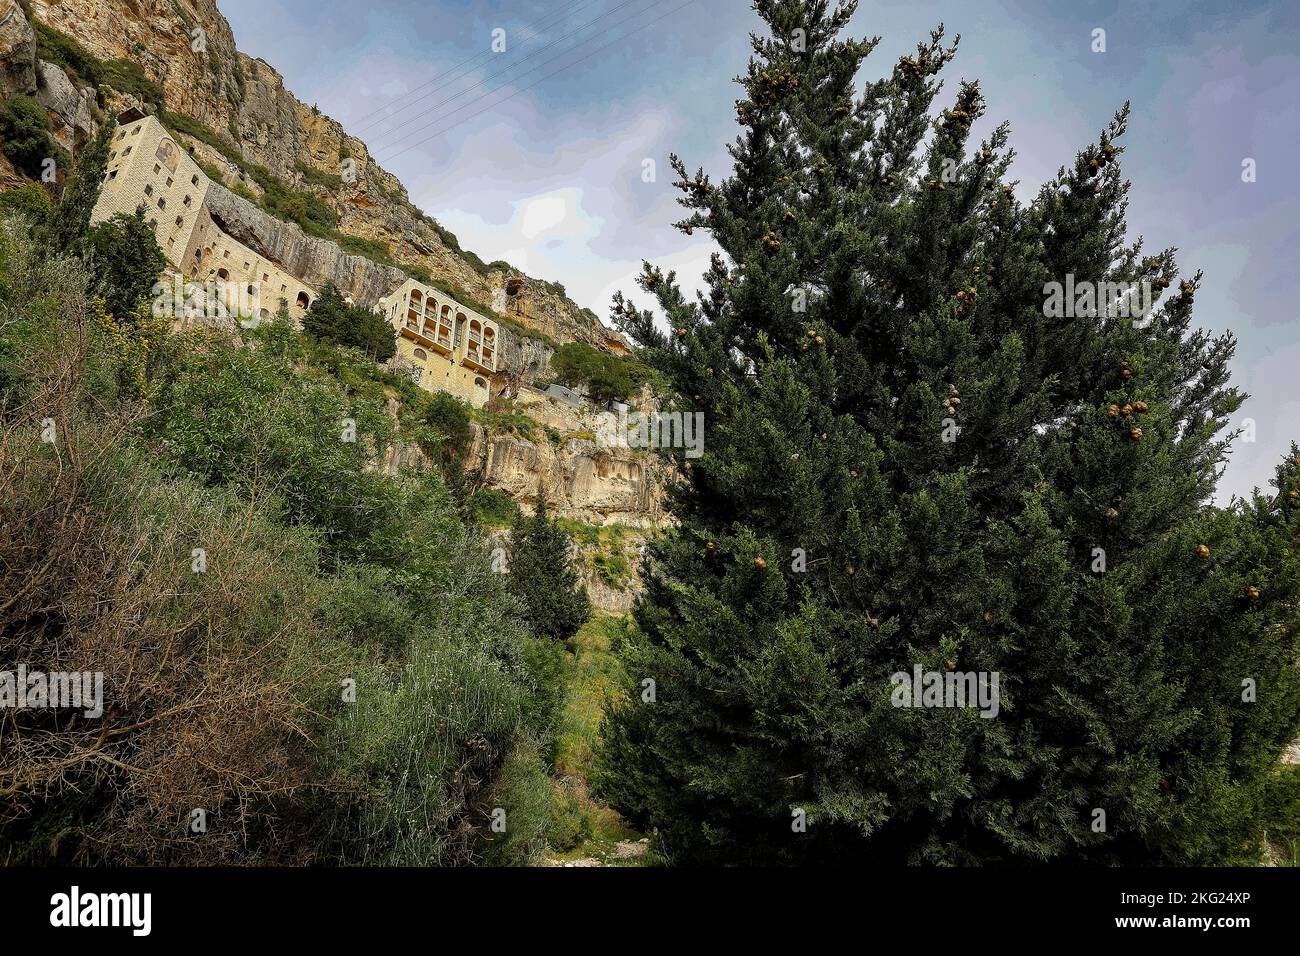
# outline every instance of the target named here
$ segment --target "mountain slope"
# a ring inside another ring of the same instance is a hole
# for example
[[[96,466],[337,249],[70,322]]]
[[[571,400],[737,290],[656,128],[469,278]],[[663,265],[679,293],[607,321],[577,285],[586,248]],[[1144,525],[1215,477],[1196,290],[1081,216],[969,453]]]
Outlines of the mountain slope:
[[[26,5],[37,20],[69,36],[99,59],[136,62],[157,86],[166,112],[197,120],[219,139],[215,146],[190,138],[195,154],[231,175],[228,180],[260,196],[260,187],[250,169],[258,165],[289,186],[321,199],[337,217],[337,232],[367,242],[371,255],[426,272],[481,303],[556,341],[585,341],[607,351],[628,352],[625,339],[564,295],[561,286],[524,276],[502,262],[487,264],[460,248],[454,236],[412,205],[402,183],[373,160],[365,144],[337,122],[297,99],[272,65],[239,52],[230,25],[212,0],[32,0]],[[109,107],[140,105],[149,110],[148,96],[110,95]],[[339,175],[347,160],[352,160],[355,182]],[[237,170],[228,160],[243,157]]]

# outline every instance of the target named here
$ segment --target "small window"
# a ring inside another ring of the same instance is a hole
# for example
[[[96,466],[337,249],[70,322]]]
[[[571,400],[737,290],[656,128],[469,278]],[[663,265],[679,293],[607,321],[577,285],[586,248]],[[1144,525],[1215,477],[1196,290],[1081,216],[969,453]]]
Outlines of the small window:
[[[480,377],[475,379],[474,383],[476,387],[484,389],[488,387],[486,381]]]
[[[229,279],[229,274],[227,270],[222,268],[217,270],[217,274],[220,279],[225,280]]]
[[[132,130],[131,135],[134,136],[138,134],[143,127],[138,125]]]
[[[122,155],[125,157],[131,153],[133,147],[127,146],[123,151]]]
[[[420,361],[427,361],[427,351],[416,347],[413,352],[413,357]]]
[[[154,169],[154,171],[153,169],[155,175],[161,172],[161,167],[159,164],[155,164]]]
[[[265,282],[269,281],[269,275],[264,273],[262,277],[262,281]]]
[[[199,177],[196,173],[191,180],[192,185],[197,186],[199,181]]]
[[[110,181],[116,178],[118,172],[115,168],[115,170],[110,171],[108,178]]]
[[[144,191],[145,196],[153,196],[153,188],[151,184],[146,184]]]
[[[183,204],[187,207],[191,206],[191,196],[186,194],[183,200]]]
[[[223,258],[224,258],[228,259],[230,254],[228,250],[223,250]]]
[[[172,185],[173,187],[174,180],[169,176],[166,181],[166,185],[169,189]]]
[[[159,196],[157,204],[159,209],[166,209],[166,201],[165,197]]]
[[[116,158],[117,153],[114,151],[110,153],[109,160],[111,161]]]
[[[150,230],[157,230],[157,220],[152,218],[149,222]]]
[[[125,130],[120,130],[116,138],[117,141],[121,141],[127,135]]]
[[[176,227],[180,227],[182,225],[183,219],[181,216],[176,216],[175,223]]]

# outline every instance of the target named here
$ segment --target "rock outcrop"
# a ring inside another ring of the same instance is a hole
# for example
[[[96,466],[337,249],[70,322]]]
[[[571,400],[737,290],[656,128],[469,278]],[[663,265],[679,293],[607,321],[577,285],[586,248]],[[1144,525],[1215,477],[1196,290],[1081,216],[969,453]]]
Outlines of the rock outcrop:
[[[128,59],[141,65],[163,90],[165,109],[200,120],[244,159],[242,166],[261,165],[290,186],[317,195],[336,213],[340,232],[381,244],[396,262],[429,270],[430,275],[462,289],[466,295],[559,342],[580,340],[619,354],[629,350],[626,340],[566,297],[560,286],[524,276],[502,263],[482,264],[460,250],[453,237],[411,204],[402,182],[375,162],[363,140],[348,134],[341,124],[298,100],[285,86],[282,77],[270,64],[238,52],[231,28],[213,0],[32,0],[32,10],[42,21],[71,36],[101,59]],[[246,171],[222,161],[235,180],[256,191]],[[220,153],[190,141],[208,163]],[[15,78],[29,88],[31,79]]]
[[[36,38],[32,28],[16,0],[0,0],[0,98],[31,91],[36,86]]]
[[[88,88],[78,89],[63,69],[56,65],[39,59],[36,65],[36,83],[35,100],[56,118],[54,137],[67,149],[74,150],[94,136],[98,128],[95,118],[97,104],[95,90]]]
[[[591,524],[622,523],[638,527],[653,526],[663,520],[662,491],[656,459],[627,450],[598,448],[594,441],[575,437],[558,443],[544,438],[534,442],[514,435],[488,435],[477,425],[468,467],[477,471],[483,484],[502,490],[520,504],[532,509],[540,497],[545,497],[549,511]]]

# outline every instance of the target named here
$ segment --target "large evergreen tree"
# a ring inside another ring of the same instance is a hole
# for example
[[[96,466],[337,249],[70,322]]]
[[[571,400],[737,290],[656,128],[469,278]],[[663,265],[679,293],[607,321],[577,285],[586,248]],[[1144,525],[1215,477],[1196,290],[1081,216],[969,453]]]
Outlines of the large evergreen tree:
[[[563,641],[573,636],[590,617],[591,607],[586,588],[581,582],[570,561],[571,539],[548,515],[545,497],[539,497],[535,513],[531,516],[519,515],[511,529],[508,587],[523,601],[526,616],[535,635]]]
[[[698,302],[647,262],[642,279],[672,328],[617,296],[616,317],[672,385],[681,409],[705,413],[705,456],[683,464],[669,504],[681,525],[650,547],[647,586],[625,661],[634,691],[609,714],[600,759],[603,791],[639,824],[657,827],[669,854],[686,861],[1203,862],[1248,858],[1260,834],[1267,777],[1300,722],[1297,678],[1300,505],[1297,449],[1278,468],[1278,493],[1216,509],[1209,502],[1232,436],[1223,431],[1245,397],[1227,383],[1234,338],[1192,330],[1191,312],[1200,274],[1178,282],[1172,249],[1148,256],[1125,236],[1126,183],[1118,171],[1127,107],[1026,206],[1003,179],[1012,158],[1005,123],[976,145],[969,131],[985,110],[978,83],[962,82],[948,108],[934,113],[939,73],[956,52],[938,29],[885,78],[855,86],[860,67],[877,42],[841,38],[855,2],[755,0],[770,35],[753,36],[729,178],[718,184],[672,157],[689,215],[679,229],[708,229],[720,247]],[[991,720],[972,708],[895,707],[890,676],[924,671],[998,673],[1000,708]],[[1110,301],[1057,313],[1045,284],[1148,282],[1159,302],[1138,322]]]

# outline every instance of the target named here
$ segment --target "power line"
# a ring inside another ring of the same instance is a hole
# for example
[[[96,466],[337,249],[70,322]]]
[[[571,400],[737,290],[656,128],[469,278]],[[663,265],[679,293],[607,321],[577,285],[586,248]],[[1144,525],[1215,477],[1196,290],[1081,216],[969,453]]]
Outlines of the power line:
[[[626,34],[596,48],[586,55],[542,77],[533,83],[518,89],[495,103],[435,132],[424,139],[411,144],[399,152],[384,159],[383,163],[390,163],[408,151],[469,121],[521,93],[533,88],[548,79],[589,59],[593,56],[617,42],[626,40],[636,33],[653,25],[673,14],[691,5],[695,0],[687,0],[685,2],[654,19],[633,29]]]
[[[475,60],[496,55],[489,50],[474,54],[440,74],[378,107],[370,114],[372,117],[389,109],[402,100],[446,77]],[[565,9],[548,13],[522,28],[519,32],[532,32],[550,28],[576,10],[590,5],[598,0],[570,0]],[[357,127],[357,131],[362,131],[388,118],[390,113],[369,120]],[[517,46],[524,46],[531,37],[526,35]],[[557,18],[543,27],[543,23],[553,17]],[[465,70],[459,76],[467,75],[472,70]],[[447,81],[454,83],[458,76]]]
[[[639,0],[624,0],[616,6],[595,17],[585,24],[554,40],[520,60],[484,78],[477,83],[463,90],[459,91],[386,131],[382,136],[385,137],[410,124],[428,116],[443,106],[462,98],[472,90],[483,87],[487,82],[514,69],[533,57],[586,30],[606,17]],[[396,146],[409,136],[439,121],[436,118],[424,126],[375,147],[373,152],[379,152]],[[577,43],[573,47],[519,75],[525,76],[563,57],[577,48]],[[659,0],[651,0],[647,5],[629,17],[617,23],[615,27],[634,19],[658,4]],[[512,81],[508,81],[469,102],[476,102],[484,97],[503,88]]]

